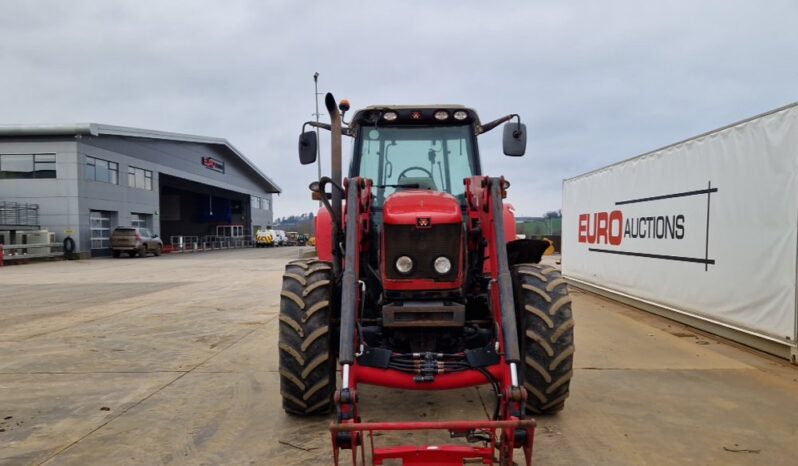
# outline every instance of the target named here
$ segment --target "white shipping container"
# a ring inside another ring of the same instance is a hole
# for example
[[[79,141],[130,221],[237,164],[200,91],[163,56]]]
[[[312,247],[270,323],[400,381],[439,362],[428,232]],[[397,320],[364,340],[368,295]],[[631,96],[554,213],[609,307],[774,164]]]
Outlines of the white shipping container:
[[[795,360],[798,319],[796,300],[798,240],[798,103],[563,181],[563,274],[577,285],[581,284],[666,315],[706,324],[710,330],[722,328],[733,332],[717,332]]]

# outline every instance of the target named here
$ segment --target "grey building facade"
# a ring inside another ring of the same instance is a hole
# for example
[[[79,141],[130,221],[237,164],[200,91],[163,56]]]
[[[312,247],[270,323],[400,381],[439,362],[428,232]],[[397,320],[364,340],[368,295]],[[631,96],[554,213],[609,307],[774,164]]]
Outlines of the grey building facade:
[[[0,201],[39,204],[39,220],[42,228],[52,231],[59,242],[68,236],[74,240],[81,256],[108,254],[108,237],[115,226],[136,226],[148,228],[169,243],[171,236],[203,236],[216,234],[216,227],[222,225],[243,225],[245,234],[253,235],[257,228],[271,225],[273,218],[273,193],[280,193],[280,188],[225,139],[95,124],[64,126],[0,126]]]

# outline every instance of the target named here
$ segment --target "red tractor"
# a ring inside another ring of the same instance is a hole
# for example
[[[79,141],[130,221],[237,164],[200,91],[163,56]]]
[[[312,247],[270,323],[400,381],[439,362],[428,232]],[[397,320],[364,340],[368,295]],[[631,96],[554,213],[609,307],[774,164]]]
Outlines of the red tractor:
[[[483,125],[474,110],[458,105],[422,106],[372,106],[356,112],[347,125],[341,124],[350,104],[327,94],[325,101],[332,123],[304,123],[331,131],[332,174],[310,184],[314,197],[324,204],[316,219],[317,258],[293,261],[286,266],[281,293],[279,347],[281,390],[284,411],[299,416],[325,414],[334,410],[337,417],[330,427],[336,465],[342,449],[352,450],[353,465],[366,460],[365,444],[369,441],[371,462],[378,465],[389,459],[404,464],[493,464],[496,449],[500,464],[512,465],[514,449],[523,449],[526,465],[530,465],[535,422],[528,414],[550,414],[562,409],[569,392],[574,349],[572,313],[566,283],[555,268],[538,264],[548,242],[516,238],[513,208],[503,202],[510,184],[503,178],[483,176],[476,137],[504,123],[504,154],[522,157],[526,144],[526,130],[518,115],[509,115]],[[361,420],[357,392],[359,384],[414,390],[443,390],[490,384],[497,400],[492,419],[481,421],[368,423]],[[373,431],[446,429],[470,443],[447,445],[374,447]],[[315,131],[303,131],[299,141],[300,163],[315,163],[318,143]],[[353,137],[354,150],[347,179],[341,180],[341,136]],[[335,384],[338,364],[341,369],[341,383]]]

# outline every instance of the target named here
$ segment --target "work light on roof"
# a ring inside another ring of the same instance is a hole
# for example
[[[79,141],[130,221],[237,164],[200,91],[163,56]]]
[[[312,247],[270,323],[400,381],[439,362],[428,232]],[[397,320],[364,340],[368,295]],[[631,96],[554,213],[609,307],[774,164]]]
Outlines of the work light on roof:
[[[449,115],[448,112],[447,112],[443,110],[439,110],[434,113],[434,117],[438,120],[442,121],[447,119]]]
[[[467,118],[467,114],[465,111],[459,110],[460,111],[456,111],[453,116],[457,120],[464,120]]]
[[[396,113],[392,111],[388,111],[390,112],[386,112],[383,114],[383,118],[387,121],[392,121],[396,120],[398,116],[397,113]]]

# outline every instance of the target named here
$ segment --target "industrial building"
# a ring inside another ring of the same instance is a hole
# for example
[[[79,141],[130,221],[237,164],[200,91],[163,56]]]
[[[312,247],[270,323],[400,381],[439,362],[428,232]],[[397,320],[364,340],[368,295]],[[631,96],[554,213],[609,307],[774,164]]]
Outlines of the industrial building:
[[[217,227],[224,225],[242,225],[244,234],[253,235],[258,228],[270,225],[273,218],[272,194],[281,192],[277,185],[225,139],[90,123],[72,125],[20,126],[0,126],[0,201],[38,205],[38,226],[54,233],[56,242],[72,237],[77,253],[84,257],[109,254],[109,236],[116,226],[144,227],[161,236],[166,244],[174,236],[203,236],[216,234]],[[14,225],[3,225],[0,230],[13,229]]]

